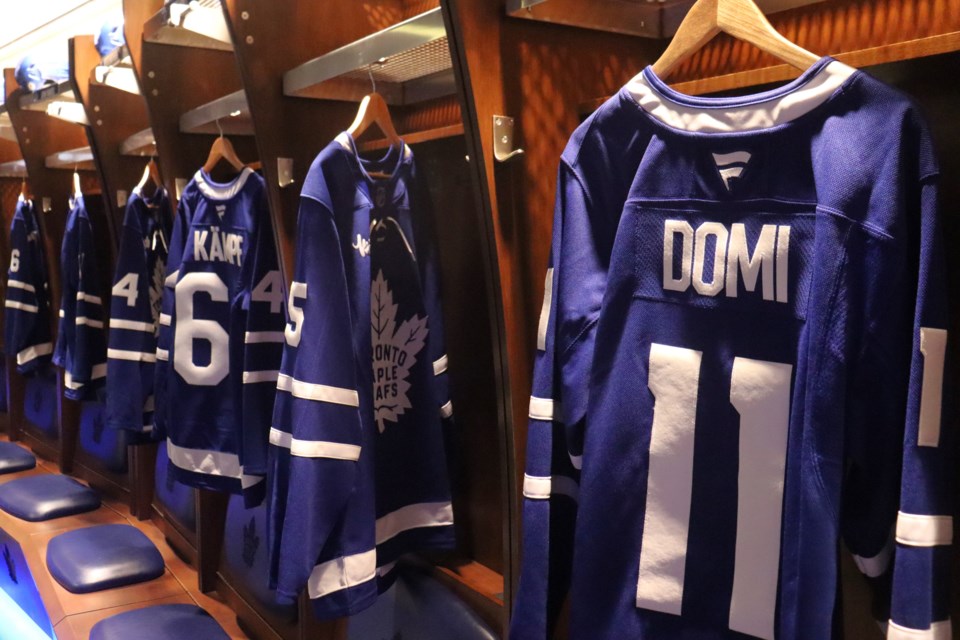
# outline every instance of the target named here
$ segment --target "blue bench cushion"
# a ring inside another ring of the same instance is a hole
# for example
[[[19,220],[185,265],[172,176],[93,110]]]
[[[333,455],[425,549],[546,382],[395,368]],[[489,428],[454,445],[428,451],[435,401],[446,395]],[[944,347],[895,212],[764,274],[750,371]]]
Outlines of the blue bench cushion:
[[[8,442],[0,442],[0,474],[14,473],[31,469],[36,466],[36,458],[29,452],[23,448],[15,444]]]
[[[51,540],[47,549],[47,567],[54,579],[71,593],[90,593],[147,581],[160,577],[164,572],[164,561],[156,547],[143,533],[131,525],[121,524],[110,524],[84,528],[60,534]]]
[[[40,475],[15,479],[0,485],[0,508],[14,516],[31,522],[44,521],[91,511],[100,507],[100,498],[97,492],[68,477],[59,475]]]
[[[186,638],[201,640],[229,640],[229,636],[207,612],[197,606],[185,604],[152,606],[125,612],[100,621],[93,627],[88,640],[180,640]]]

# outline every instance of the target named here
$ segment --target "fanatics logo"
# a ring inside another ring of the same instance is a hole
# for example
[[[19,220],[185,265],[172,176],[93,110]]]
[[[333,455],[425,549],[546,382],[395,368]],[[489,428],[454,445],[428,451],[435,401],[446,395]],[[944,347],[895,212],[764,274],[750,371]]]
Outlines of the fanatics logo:
[[[740,178],[748,163],[751,157],[751,153],[744,151],[738,151],[736,152],[722,154],[714,153],[712,155],[718,171],[723,180],[728,191],[730,191],[732,186],[731,180]]]
[[[352,247],[357,250],[361,257],[367,257],[370,253],[370,244],[369,240],[365,239],[359,234],[357,234],[356,240],[353,244]]]

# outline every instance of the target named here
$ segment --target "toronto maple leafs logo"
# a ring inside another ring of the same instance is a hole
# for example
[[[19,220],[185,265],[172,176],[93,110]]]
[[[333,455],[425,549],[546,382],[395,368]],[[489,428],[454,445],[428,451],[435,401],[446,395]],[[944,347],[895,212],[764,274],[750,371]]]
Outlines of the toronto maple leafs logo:
[[[17,571],[16,570],[16,565],[13,559],[9,546],[5,544],[3,547],[3,557],[7,568],[8,574],[14,584],[18,583]]]
[[[371,285],[371,314],[375,417],[381,434],[385,429],[387,421],[397,422],[406,409],[412,408],[408,395],[410,384],[408,379],[410,370],[417,361],[416,355],[424,348],[428,333],[428,318],[415,315],[397,325],[397,313],[398,305],[393,302],[393,295],[381,269]]]
[[[260,539],[256,531],[256,522],[254,517],[251,517],[249,523],[244,526],[243,533],[244,538],[243,543],[242,559],[248,568],[252,568],[259,547]]]

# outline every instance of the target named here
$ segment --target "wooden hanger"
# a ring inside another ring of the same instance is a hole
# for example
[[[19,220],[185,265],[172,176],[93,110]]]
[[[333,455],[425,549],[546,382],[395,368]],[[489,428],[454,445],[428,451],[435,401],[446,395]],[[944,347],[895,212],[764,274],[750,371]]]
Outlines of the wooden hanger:
[[[25,177],[22,179],[20,195],[23,200],[30,200],[30,192],[28,183]]]
[[[357,115],[346,132],[356,141],[371,125],[376,124],[390,144],[392,146],[400,145],[402,141],[395,128],[386,102],[379,93],[374,92],[364,97],[360,104]],[[370,172],[370,177],[381,178],[387,178],[391,175],[380,172]]]
[[[82,198],[81,179],[78,171],[75,167],[73,174],[73,196],[75,200]]]
[[[231,142],[224,135],[218,119],[217,126],[220,131],[219,137],[214,140],[206,162],[203,166],[203,170],[209,175],[221,160],[226,160],[238,173],[244,169],[245,165],[239,158]]]
[[[667,48],[658,60],[652,65],[652,69],[661,79],[666,77],[684,61],[720,32],[724,32],[740,40],[749,43],[799,69],[805,70],[819,60],[818,56],[788,40],[775,30],[753,0],[698,0],[688,12]]]

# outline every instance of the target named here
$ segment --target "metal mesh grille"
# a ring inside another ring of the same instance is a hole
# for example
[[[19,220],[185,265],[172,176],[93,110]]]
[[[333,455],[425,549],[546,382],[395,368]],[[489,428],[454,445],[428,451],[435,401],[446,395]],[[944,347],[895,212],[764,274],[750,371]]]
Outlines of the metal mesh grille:
[[[385,64],[373,64],[369,68],[377,82],[400,83],[430,75],[434,73],[446,70],[452,67],[447,37],[442,37],[423,44],[396,55],[389,57]],[[369,79],[367,67],[346,73],[342,77],[353,79]]]

